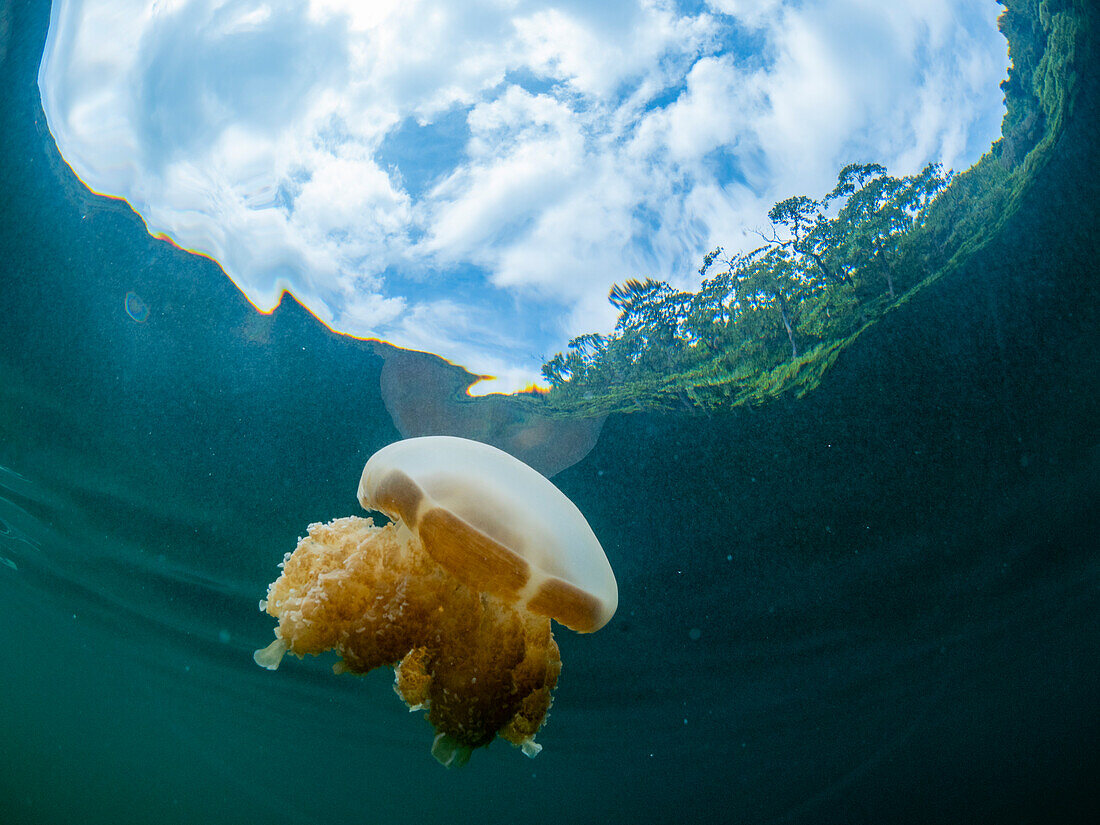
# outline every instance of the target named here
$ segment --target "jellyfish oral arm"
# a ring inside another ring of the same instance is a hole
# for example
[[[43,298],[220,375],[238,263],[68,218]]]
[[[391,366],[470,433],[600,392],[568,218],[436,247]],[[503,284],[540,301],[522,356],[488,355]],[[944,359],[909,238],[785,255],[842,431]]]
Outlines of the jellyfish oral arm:
[[[256,651],[253,656],[255,663],[266,669],[274,671],[278,668],[287,650],[287,644],[280,638],[276,638],[276,640],[266,647]]]
[[[464,585],[430,557],[414,534],[397,522],[379,528],[368,518],[348,517],[310,526],[261,605],[279,621],[275,642],[253,654],[258,665],[274,670],[287,652],[299,657],[333,651],[339,656],[333,672],[361,674],[382,666],[395,667],[395,689],[411,710],[426,710],[437,735],[432,754],[452,768],[464,763],[471,752],[500,736],[532,755],[538,751],[533,739],[546,716],[562,665],[549,620]]]

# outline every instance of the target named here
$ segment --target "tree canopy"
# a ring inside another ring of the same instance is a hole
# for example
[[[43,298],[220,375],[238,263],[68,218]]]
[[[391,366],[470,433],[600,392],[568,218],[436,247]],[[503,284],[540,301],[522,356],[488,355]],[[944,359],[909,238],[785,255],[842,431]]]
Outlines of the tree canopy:
[[[770,231],[761,234],[763,243],[753,250],[726,257],[720,247],[707,254],[699,271],[703,279],[697,292],[678,290],[658,279],[629,280],[612,288],[608,299],[621,314],[611,335],[585,334],[574,339],[543,367],[543,375],[559,393],[604,392],[617,384],[662,382],[676,375],[706,367],[727,371],[766,370],[850,333],[898,295],[899,281],[912,281],[897,268],[904,241],[951,177],[933,163],[914,175],[895,178],[878,164],[850,164],[841,170],[835,188],[818,200],[801,194],[778,203],[769,211]]]

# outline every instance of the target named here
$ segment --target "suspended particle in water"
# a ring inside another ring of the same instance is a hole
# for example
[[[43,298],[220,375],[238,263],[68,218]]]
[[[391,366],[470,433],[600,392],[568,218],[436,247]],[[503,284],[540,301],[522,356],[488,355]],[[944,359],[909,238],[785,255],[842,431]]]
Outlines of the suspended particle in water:
[[[148,318],[150,313],[150,309],[143,299],[134,292],[129,290],[125,295],[124,306],[127,314],[135,323],[144,323]]]

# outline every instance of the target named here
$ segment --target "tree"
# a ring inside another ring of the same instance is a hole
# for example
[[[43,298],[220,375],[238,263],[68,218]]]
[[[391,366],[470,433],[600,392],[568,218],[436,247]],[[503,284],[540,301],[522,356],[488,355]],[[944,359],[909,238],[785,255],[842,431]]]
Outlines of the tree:
[[[648,278],[643,281],[629,280],[622,285],[614,285],[609,294],[609,302],[621,311],[615,330],[626,349],[625,356],[640,369],[666,371],[675,364],[677,351],[682,347],[682,324],[687,316],[692,294],[676,290],[665,282]]]
[[[823,213],[828,205],[827,200],[815,201],[806,196],[795,196],[777,204],[769,211],[768,216],[772,223],[772,237],[763,236],[767,244],[777,248],[792,251],[795,256],[809,258],[823,277],[829,282],[840,283],[844,281],[844,275],[839,275],[826,263],[825,254],[833,244],[833,226]],[[787,239],[782,239],[777,231],[780,226],[790,233]]]
[[[837,186],[825,199],[832,200],[842,197],[848,198],[834,220],[833,242],[836,253],[845,262],[850,278],[857,275],[870,276],[874,281],[885,282],[887,293],[892,300],[897,296],[894,274],[903,238],[911,231],[919,215],[949,181],[938,164],[929,164],[919,173],[899,179],[889,176],[884,168],[876,164],[850,164],[840,172]]]
[[[559,353],[542,367],[542,375],[554,386],[559,386],[574,380],[584,383],[594,383],[601,369],[606,363],[605,355],[612,339],[593,332],[573,338],[568,345],[568,354]]]
[[[799,348],[795,330],[798,323],[798,316],[805,298],[813,288],[813,284],[800,266],[796,255],[784,247],[775,247],[760,254],[761,250],[742,258],[740,266],[735,274],[737,299],[749,310],[754,312],[769,311],[776,314],[790,346],[792,358],[799,356]]]
[[[691,294],[652,278],[628,280],[611,288],[608,300],[620,313],[612,335],[580,335],[545,365],[542,373],[556,388],[605,387],[618,384],[652,384],[654,377],[674,376],[708,363],[744,375],[746,371],[767,372],[785,360],[801,357],[816,341],[835,341],[851,333],[898,297],[898,276],[915,283],[922,255],[906,245],[913,228],[922,224],[929,206],[950,180],[935,163],[915,175],[894,179],[880,164],[849,164],[839,172],[836,187],[818,201],[802,194],[777,203],[767,214],[773,225],[762,246],[726,259],[721,246],[706,254],[698,273],[703,277],[699,290]],[[711,274],[716,261],[725,264]]]

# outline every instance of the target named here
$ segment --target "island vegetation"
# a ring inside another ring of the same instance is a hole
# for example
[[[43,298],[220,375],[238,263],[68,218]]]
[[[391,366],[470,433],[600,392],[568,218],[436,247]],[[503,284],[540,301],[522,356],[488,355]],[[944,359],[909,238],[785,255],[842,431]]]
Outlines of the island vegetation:
[[[613,287],[608,298],[620,314],[612,333],[579,335],[542,367],[551,388],[541,404],[568,414],[592,415],[647,409],[676,408],[702,411],[811,392],[842,352],[888,313],[898,310],[934,281],[959,269],[972,254],[997,239],[1031,180],[1047,160],[1073,106],[1078,53],[1086,14],[1079,0],[1006,0],[999,24],[1009,43],[1011,67],[1002,87],[1007,105],[1000,138],[972,168],[956,175],[933,163],[914,175],[895,177],[877,163],[851,163],[840,170],[835,188],[818,198],[798,194],[774,205],[757,248],[728,255],[719,247],[703,257],[699,290],[682,291],[654,278],[630,279]]]

